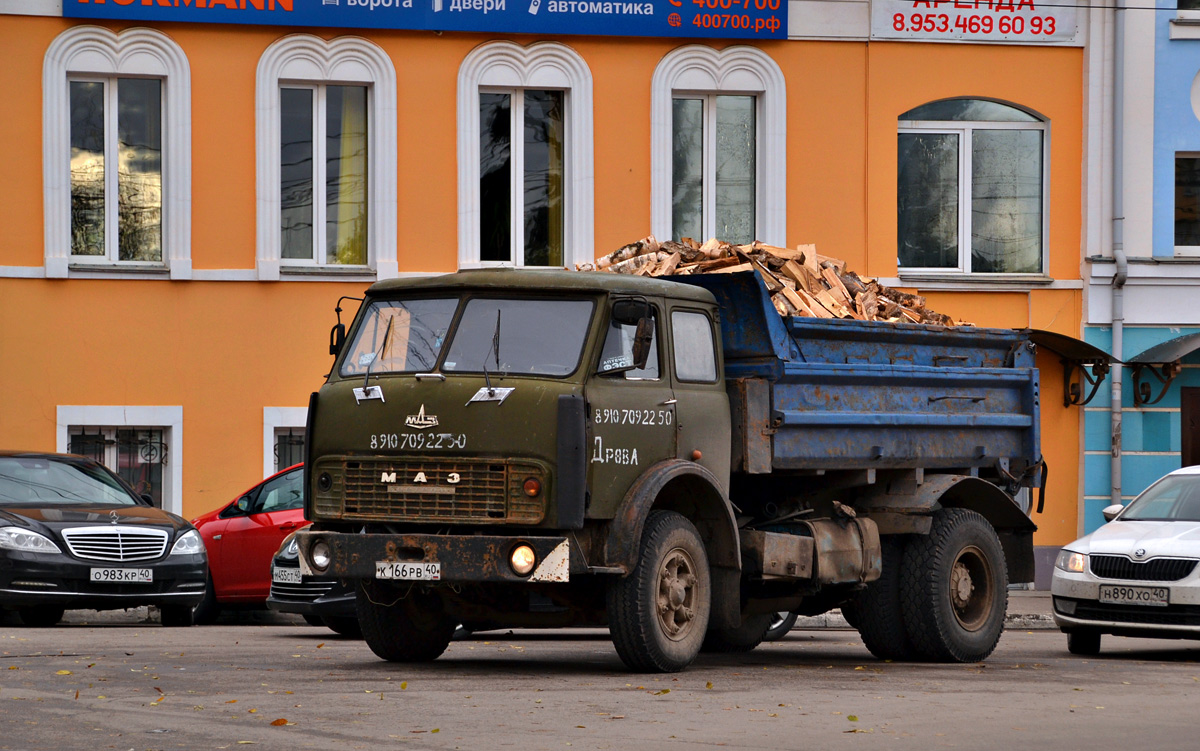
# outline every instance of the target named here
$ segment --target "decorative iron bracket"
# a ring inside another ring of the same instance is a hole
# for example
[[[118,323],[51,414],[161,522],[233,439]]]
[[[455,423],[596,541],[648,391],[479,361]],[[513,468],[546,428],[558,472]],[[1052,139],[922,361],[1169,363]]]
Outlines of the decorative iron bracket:
[[[1132,370],[1134,405],[1138,406],[1153,405],[1160,401],[1165,395],[1174,378],[1183,370],[1179,360],[1174,361],[1157,365],[1149,363],[1135,363],[1131,365]],[[1141,382],[1141,374],[1148,371],[1161,385],[1161,390],[1155,398],[1151,398],[1153,388],[1150,382]]]
[[[1110,370],[1110,364],[1106,361],[1085,361],[1062,358],[1064,385],[1064,406],[1068,407],[1073,405],[1084,406],[1092,400]],[[1091,387],[1085,399],[1082,395],[1084,381]],[[1080,377],[1080,382],[1074,382],[1074,373],[1077,369]],[[1091,374],[1086,368],[1090,365]]]

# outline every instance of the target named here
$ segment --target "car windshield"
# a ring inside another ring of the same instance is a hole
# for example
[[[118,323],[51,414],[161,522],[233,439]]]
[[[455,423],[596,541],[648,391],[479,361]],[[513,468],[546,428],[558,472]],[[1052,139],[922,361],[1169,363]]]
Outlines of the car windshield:
[[[1121,521],[1200,521],[1200,475],[1168,475],[1145,491],[1130,504],[1119,517]]]
[[[340,372],[343,376],[363,375],[369,369],[371,373],[404,372],[422,372],[432,370],[458,304],[458,299],[453,297],[378,301],[372,303],[366,311],[343,360]]]
[[[47,457],[0,457],[0,506],[97,504],[130,506],[138,505],[138,500],[110,473],[98,465],[72,461],[63,461]]]
[[[500,375],[516,374],[567,376],[578,368],[594,306],[592,300],[560,300],[472,298],[468,301],[449,345],[443,369],[452,372],[487,372]]]

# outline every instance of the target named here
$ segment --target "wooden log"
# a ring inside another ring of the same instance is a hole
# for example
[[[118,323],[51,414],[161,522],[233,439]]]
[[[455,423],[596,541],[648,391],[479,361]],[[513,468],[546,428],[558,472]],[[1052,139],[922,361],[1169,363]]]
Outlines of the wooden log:
[[[779,293],[802,315],[810,317],[820,317],[806,302],[799,292],[785,286]]]
[[[619,273],[632,274],[648,264],[657,264],[662,262],[669,255],[660,251],[653,254],[647,254],[635,256],[611,265],[606,270],[615,273]]]
[[[831,267],[822,267],[822,277],[826,283],[833,297],[841,303],[845,305],[850,304],[854,298],[843,284],[837,273]]]
[[[597,260],[595,264],[596,268],[603,270],[623,261],[648,253],[659,251],[659,245],[655,237],[651,235],[643,239],[627,245]]]
[[[654,272],[654,276],[664,276],[674,274],[681,260],[681,254],[677,251],[670,254],[660,265]]]
[[[796,293],[817,318],[835,318],[835,314],[828,309],[809,293],[803,289],[797,288]]]
[[[735,273],[754,270],[753,264],[749,263],[742,263],[735,265],[728,265],[721,267],[709,269],[707,273]]]

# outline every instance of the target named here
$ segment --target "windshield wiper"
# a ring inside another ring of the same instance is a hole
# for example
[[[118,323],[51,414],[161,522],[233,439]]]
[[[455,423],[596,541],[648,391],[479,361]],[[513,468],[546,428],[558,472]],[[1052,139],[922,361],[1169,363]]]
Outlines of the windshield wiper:
[[[376,352],[374,357],[368,364],[364,380],[364,392],[368,387],[369,383],[369,379],[373,366],[380,358],[384,349],[386,348],[395,318],[395,316],[389,317],[387,328],[379,348]]]
[[[496,371],[500,371],[499,351],[499,347],[501,324],[501,310],[498,309],[496,327],[492,341],[491,349],[488,354],[495,354]],[[490,381],[490,377],[486,366],[486,362],[488,355],[485,355],[482,365],[489,397],[495,396],[495,390]]]

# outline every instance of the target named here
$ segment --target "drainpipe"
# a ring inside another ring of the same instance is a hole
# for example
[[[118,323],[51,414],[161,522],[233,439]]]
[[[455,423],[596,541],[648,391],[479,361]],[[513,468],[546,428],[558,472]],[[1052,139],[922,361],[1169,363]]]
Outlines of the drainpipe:
[[[1117,0],[1115,11],[1113,55],[1114,59],[1113,112],[1113,200],[1112,252],[1116,267],[1111,287],[1112,352],[1114,358],[1123,360],[1124,286],[1127,278],[1128,264],[1123,245],[1123,146],[1124,66],[1125,0]],[[1111,399],[1110,403],[1111,423],[1111,504],[1122,504],[1122,395],[1123,366],[1117,361],[1111,369]]]

